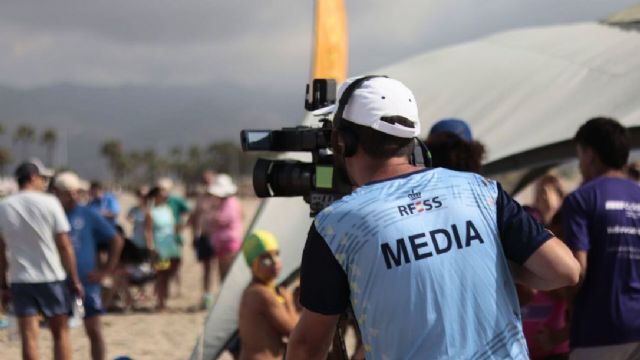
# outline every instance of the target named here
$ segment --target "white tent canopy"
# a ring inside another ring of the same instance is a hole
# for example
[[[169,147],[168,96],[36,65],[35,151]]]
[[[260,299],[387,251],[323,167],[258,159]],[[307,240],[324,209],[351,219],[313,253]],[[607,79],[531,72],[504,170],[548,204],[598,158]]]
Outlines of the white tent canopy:
[[[572,138],[580,124],[592,117],[600,115],[611,116],[630,127],[640,127],[640,32],[623,30],[616,27],[595,23],[578,23],[567,25],[532,28],[505,32],[471,42],[420,55],[382,69],[378,72],[400,79],[413,90],[420,105],[420,116],[426,133],[435,121],[444,117],[459,117],[470,123],[475,138],[486,144],[488,151],[487,163]]]
[[[579,23],[508,31],[474,41],[422,54],[371,73],[388,75],[400,80],[413,90],[418,101],[424,136],[437,119],[453,116],[464,119],[471,125],[475,137],[484,143],[488,150],[488,162],[497,164],[506,159],[514,160],[503,164],[503,171],[516,165],[519,157],[530,155],[540,163],[551,154],[549,145],[557,144],[572,138],[579,125],[592,116],[603,115],[615,117],[626,126],[640,128],[640,33],[597,23]],[[272,231],[281,242],[284,276],[298,268],[309,223],[308,206],[300,199],[268,199],[256,217],[253,227]],[[222,351],[226,342],[236,331],[240,295],[251,278],[243,258],[238,257],[222,287],[221,294],[206,322],[202,340],[195,349],[193,358],[213,359]],[[316,123],[312,117],[306,117],[305,124]],[[533,161],[527,160],[528,165],[538,165]],[[634,135],[636,141],[640,141],[640,135]],[[557,156],[567,156],[565,150]]]

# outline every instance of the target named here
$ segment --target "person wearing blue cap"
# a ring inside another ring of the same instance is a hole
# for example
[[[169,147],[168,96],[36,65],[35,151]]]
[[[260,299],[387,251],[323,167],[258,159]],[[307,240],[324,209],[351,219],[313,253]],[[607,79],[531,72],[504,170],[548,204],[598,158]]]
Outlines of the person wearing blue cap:
[[[432,127],[430,131],[430,135],[439,133],[448,132],[452,133],[458,136],[462,139],[466,141],[473,141],[472,133],[470,128],[467,123],[463,120],[455,118],[445,118],[435,123]]]
[[[473,139],[471,129],[465,121],[454,118],[448,118],[439,121],[434,124],[431,129],[428,137],[425,142],[431,153],[433,167],[441,167],[453,170],[479,173],[481,169],[483,160],[485,153],[485,149],[483,144]]]

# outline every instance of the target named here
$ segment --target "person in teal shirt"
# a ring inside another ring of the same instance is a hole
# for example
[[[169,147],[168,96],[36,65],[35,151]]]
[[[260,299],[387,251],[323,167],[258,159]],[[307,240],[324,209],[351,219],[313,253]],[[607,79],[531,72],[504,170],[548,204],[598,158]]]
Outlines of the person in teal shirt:
[[[148,211],[148,200],[147,196],[149,191],[148,187],[141,187],[136,190],[136,196],[138,200],[138,204],[130,209],[127,214],[127,218],[133,227],[133,231],[131,239],[135,246],[140,249],[145,249],[147,248],[144,231],[145,218]]]
[[[176,283],[178,294],[181,294],[181,271],[180,273],[183,241],[182,233],[184,225],[184,219],[189,214],[191,210],[186,201],[183,197],[171,193],[173,186],[173,181],[169,178],[160,178],[156,185],[168,194],[167,204],[170,208],[174,217],[175,225],[174,229],[176,242],[180,248],[180,253],[178,257],[174,259],[176,268],[172,276],[172,278]]]
[[[175,237],[175,222],[173,214],[167,202],[168,196],[166,192],[161,188],[156,186],[150,190],[148,197],[150,201],[150,209],[146,216],[145,223],[145,237],[148,245],[156,259],[155,265],[157,273],[157,309],[161,311],[166,308],[166,302],[169,292],[169,280],[176,270],[181,251]]]

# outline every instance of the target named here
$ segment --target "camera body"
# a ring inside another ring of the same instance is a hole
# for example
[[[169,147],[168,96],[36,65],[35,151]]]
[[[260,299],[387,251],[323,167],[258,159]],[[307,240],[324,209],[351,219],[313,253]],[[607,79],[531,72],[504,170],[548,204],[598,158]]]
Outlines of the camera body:
[[[320,127],[299,126],[291,128],[284,128],[277,130],[241,130],[241,141],[243,151],[295,152],[309,152],[313,158],[311,162],[287,159],[258,159],[254,167],[253,176],[253,186],[257,197],[285,197],[302,196],[310,206],[310,215],[314,216],[334,201],[351,192],[352,188],[340,168],[336,166],[335,158],[331,150],[331,143],[332,121],[325,116],[319,120]],[[306,91],[305,110],[312,111],[320,109],[336,103],[336,81],[331,79],[314,79],[311,86],[307,85]]]

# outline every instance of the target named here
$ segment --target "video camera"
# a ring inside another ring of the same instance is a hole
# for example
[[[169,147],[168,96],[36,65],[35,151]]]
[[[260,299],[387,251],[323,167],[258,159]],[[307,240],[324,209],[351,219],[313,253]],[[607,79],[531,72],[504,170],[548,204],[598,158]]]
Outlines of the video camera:
[[[298,126],[291,128],[283,128],[279,130],[241,130],[241,141],[243,151],[299,152],[311,152],[312,162],[287,159],[279,160],[261,158],[257,160],[253,172],[253,186],[257,197],[285,197],[302,196],[310,206],[310,215],[314,216],[334,201],[351,192],[352,188],[335,164],[335,159],[331,149],[332,121],[325,116],[319,120],[321,127]],[[310,112],[336,103],[336,81],[332,79],[314,79],[311,86],[307,85],[306,90],[305,109]]]

